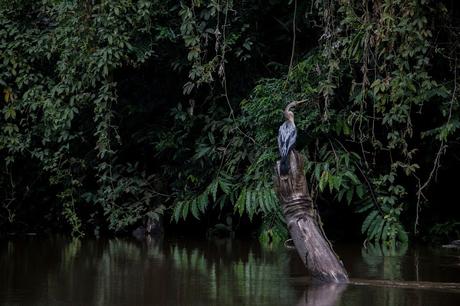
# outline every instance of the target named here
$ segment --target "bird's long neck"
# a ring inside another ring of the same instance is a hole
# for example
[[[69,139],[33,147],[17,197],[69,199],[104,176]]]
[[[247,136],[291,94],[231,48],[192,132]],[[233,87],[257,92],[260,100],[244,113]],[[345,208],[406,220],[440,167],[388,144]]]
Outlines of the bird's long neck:
[[[294,117],[291,111],[290,113],[288,109],[286,112],[285,110],[285,116],[286,122],[288,122],[294,124]]]
[[[294,106],[296,104],[292,102],[290,103],[289,103],[285,109],[284,113],[286,118],[286,121],[291,123],[294,124],[294,118],[293,114],[290,110],[290,108]]]
[[[288,112],[289,111],[291,107],[293,107],[299,103],[299,101],[292,101],[294,102],[290,102],[287,106],[286,105],[285,112]]]

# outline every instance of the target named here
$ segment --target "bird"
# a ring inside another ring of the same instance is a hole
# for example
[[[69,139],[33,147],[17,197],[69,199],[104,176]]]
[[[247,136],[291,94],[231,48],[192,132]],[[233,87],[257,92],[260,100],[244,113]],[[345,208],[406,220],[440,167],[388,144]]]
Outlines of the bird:
[[[281,157],[280,166],[280,174],[284,176],[288,174],[290,169],[289,162],[289,157],[290,151],[294,148],[296,141],[297,135],[297,131],[296,126],[294,120],[294,113],[289,109],[296,104],[290,103],[286,108],[284,112],[284,116],[286,120],[279,128],[278,139],[278,144],[279,152]]]

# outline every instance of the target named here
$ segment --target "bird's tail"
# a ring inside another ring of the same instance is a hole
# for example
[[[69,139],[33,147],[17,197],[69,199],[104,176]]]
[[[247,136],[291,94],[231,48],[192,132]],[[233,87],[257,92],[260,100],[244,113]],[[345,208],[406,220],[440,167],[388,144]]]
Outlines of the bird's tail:
[[[287,175],[289,172],[289,154],[286,155],[281,157],[280,168],[280,174],[283,175]]]

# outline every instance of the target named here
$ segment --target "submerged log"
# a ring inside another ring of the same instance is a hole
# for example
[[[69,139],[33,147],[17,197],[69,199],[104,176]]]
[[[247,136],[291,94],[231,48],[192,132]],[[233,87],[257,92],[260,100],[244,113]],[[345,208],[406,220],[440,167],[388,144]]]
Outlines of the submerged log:
[[[443,248],[456,249],[460,249],[460,240],[455,240],[450,243],[451,244],[442,245]]]
[[[290,154],[289,161],[290,169],[288,175],[281,176],[279,170],[280,162],[278,161],[275,168],[274,182],[276,191],[281,204],[288,228],[298,253],[309,271],[312,278],[319,281],[341,283],[348,282],[348,276],[343,264],[333,250],[329,242],[323,232],[321,226],[318,222],[317,212],[314,207],[309,193],[305,176],[303,172],[303,166],[304,162],[302,156],[293,149]]]

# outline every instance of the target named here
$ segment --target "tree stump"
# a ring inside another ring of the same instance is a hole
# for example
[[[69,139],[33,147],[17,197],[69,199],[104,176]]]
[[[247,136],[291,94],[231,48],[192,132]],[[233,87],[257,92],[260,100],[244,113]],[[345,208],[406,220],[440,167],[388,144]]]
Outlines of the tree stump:
[[[297,151],[291,150],[289,158],[290,169],[288,175],[284,176],[280,175],[279,168],[280,162],[278,161],[275,167],[275,174],[274,179],[275,189],[279,198],[289,231],[299,255],[309,271],[313,279],[325,282],[345,283],[348,282],[348,276],[343,264],[333,250],[317,221],[317,212],[313,206],[303,169],[304,162],[302,157]]]

